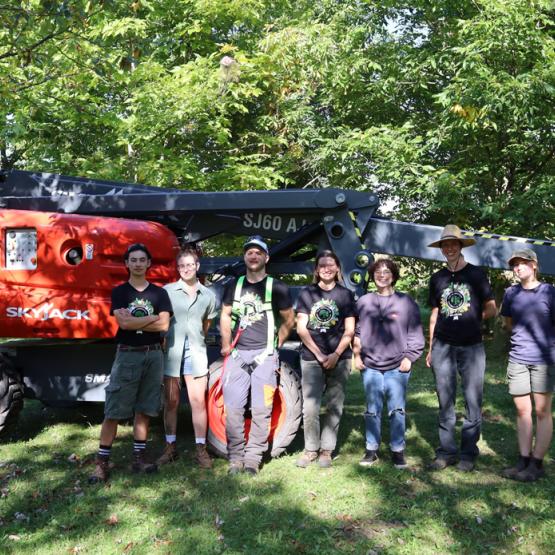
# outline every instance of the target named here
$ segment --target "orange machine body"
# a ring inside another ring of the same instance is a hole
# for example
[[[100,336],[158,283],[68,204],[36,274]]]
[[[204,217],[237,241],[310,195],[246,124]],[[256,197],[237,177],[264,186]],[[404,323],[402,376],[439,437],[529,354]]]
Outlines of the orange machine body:
[[[160,286],[176,279],[175,257],[179,249],[177,238],[171,230],[159,223],[115,218],[0,209],[0,337],[25,338],[64,338],[87,339],[113,337],[117,328],[116,320],[110,315],[111,293],[113,287],[127,280],[128,274],[122,258],[130,243],[144,243],[154,257],[146,279]]]

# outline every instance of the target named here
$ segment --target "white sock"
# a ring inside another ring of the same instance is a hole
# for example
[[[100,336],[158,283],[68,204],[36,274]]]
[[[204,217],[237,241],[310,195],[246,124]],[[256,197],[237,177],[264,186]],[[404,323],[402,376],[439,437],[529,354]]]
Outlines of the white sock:
[[[206,444],[206,438],[200,438],[196,437],[195,440],[196,444]]]
[[[167,443],[175,443],[176,441],[176,435],[166,435],[165,438]]]

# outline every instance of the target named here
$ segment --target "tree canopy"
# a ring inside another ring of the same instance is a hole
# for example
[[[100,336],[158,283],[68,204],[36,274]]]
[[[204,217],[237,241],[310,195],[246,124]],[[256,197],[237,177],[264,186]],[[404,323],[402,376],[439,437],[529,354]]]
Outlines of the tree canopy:
[[[377,192],[399,219],[441,224],[450,219],[463,227],[555,239],[555,72],[554,5],[548,0],[415,0],[410,3],[393,0],[274,0],[175,0],[95,1],[5,0],[0,16],[0,168],[21,168],[201,190],[337,186]]]

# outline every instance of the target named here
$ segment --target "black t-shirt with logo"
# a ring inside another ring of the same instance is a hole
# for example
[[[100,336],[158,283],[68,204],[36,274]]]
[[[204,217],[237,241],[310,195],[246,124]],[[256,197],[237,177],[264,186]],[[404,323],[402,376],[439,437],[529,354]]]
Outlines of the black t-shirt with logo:
[[[438,317],[433,335],[445,343],[457,346],[473,345],[482,342],[481,325],[483,306],[485,302],[494,298],[491,286],[485,272],[480,268],[468,263],[464,268],[456,272],[452,272],[445,268],[433,274],[430,281],[429,302],[432,308],[438,308]]]
[[[112,289],[112,296],[111,315],[115,309],[127,308],[134,317],[141,317],[159,314],[161,312],[168,312],[172,315],[172,305],[166,290],[150,283],[144,291],[137,291],[128,281]],[[116,336],[116,342],[127,345],[136,346],[150,345],[160,343],[162,337],[160,332],[153,332],[138,330],[124,330],[119,327]]]
[[[251,350],[265,349],[267,345],[267,313],[262,309],[265,298],[267,277],[256,283],[250,283],[245,276],[242,287],[239,310],[246,328],[242,331],[236,346],[238,349]],[[276,328],[279,322],[279,311],[292,308],[292,301],[288,286],[274,277],[272,287],[272,306]],[[232,306],[234,297],[237,280],[233,280],[226,288],[223,297],[223,305]]]
[[[356,311],[353,293],[338,283],[331,291],[322,290],[316,283],[302,289],[297,302],[297,313],[308,314],[307,328],[313,340],[323,354],[328,355],[334,352],[338,346],[345,329],[344,322],[345,318],[356,316]],[[303,343],[301,354],[303,360],[312,361],[317,359],[313,354]],[[351,349],[347,348],[341,355],[341,359],[350,358],[352,354]]]

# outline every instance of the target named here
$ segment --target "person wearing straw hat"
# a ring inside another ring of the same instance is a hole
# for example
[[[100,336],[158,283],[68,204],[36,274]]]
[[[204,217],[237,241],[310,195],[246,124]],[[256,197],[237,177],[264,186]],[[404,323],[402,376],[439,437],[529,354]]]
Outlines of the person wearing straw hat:
[[[439,405],[439,446],[436,450],[436,457],[429,467],[433,470],[442,470],[455,463],[460,471],[468,472],[474,469],[479,450],[477,445],[481,430],[481,413],[485,367],[485,353],[481,331],[482,320],[496,316],[497,311],[492,289],[486,274],[482,269],[466,262],[461,249],[475,244],[475,239],[464,236],[458,226],[451,224],[445,226],[439,239],[427,246],[440,249],[446,260],[446,267],[433,274],[430,281],[429,302],[432,308],[429,330],[430,346],[425,363],[433,368]],[[456,414],[455,409],[457,372],[460,376],[466,410],[461,435],[461,447],[459,452],[455,439]]]
[[[552,393],[555,382],[555,287],[549,284],[540,282],[538,278],[539,265],[537,255],[533,250],[527,248],[513,251],[508,263],[519,282],[506,290],[500,313],[504,320],[504,324],[511,334],[511,342],[507,372],[509,391],[513,398],[517,412],[517,430],[519,457],[516,465],[503,471],[504,477],[527,482],[536,480],[544,476],[543,459],[551,443],[553,426],[552,411]],[[533,446],[533,406],[536,414],[535,441]]]

